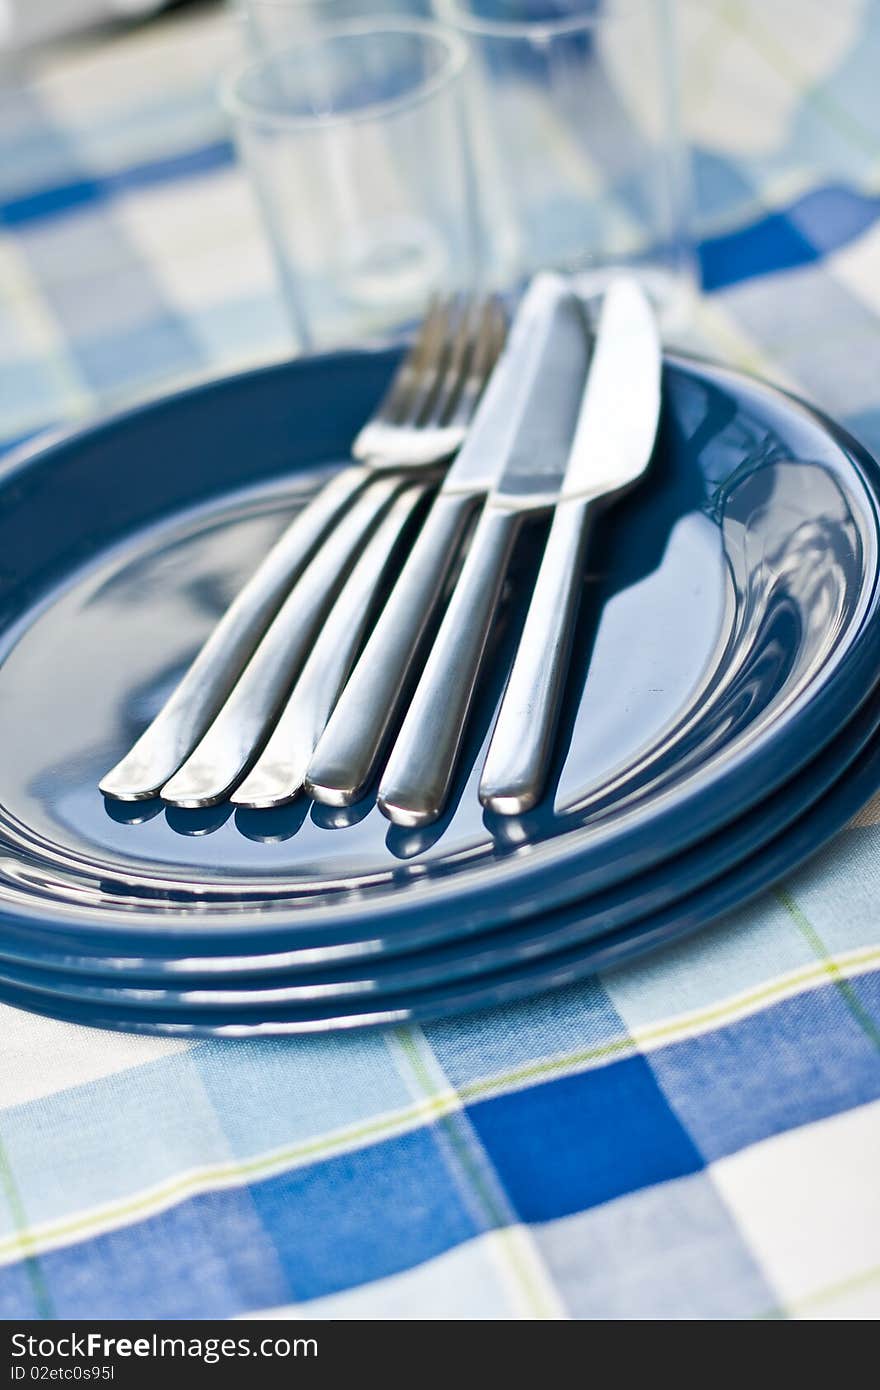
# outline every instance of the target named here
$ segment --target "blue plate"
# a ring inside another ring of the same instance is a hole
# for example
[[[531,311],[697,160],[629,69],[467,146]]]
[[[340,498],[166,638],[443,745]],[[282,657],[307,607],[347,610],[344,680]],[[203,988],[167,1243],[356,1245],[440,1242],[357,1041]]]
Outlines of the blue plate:
[[[672,861],[583,903],[559,909],[540,918],[411,955],[377,959],[355,966],[289,974],[283,961],[251,959],[241,962],[237,974],[217,976],[217,965],[232,969],[229,960],[126,961],[78,958],[70,974],[68,963],[44,951],[41,960],[22,956],[12,942],[12,959],[5,954],[7,944],[0,935],[0,985],[19,986],[59,998],[103,1004],[115,1010],[143,1006],[198,1015],[203,1009],[299,1005],[334,998],[351,999],[410,993],[511,968],[597,939],[625,926],[651,930],[651,921],[663,909],[722,877],[802,817],[843,775],[858,756],[871,762],[880,722],[880,693],[875,692],[853,721],[808,767],[752,812]],[[817,847],[838,828],[830,801],[830,816],[814,815],[809,822]]]
[[[302,965],[399,952],[529,918],[631,879],[743,815],[807,763],[849,721],[875,679],[880,637],[877,500],[880,475],[872,459],[836,428],[775,389],[714,366],[670,359],[658,456],[648,482],[616,509],[594,548],[552,793],[532,814],[512,821],[487,817],[476,799],[476,781],[542,531],[527,532],[452,807],[427,833],[390,828],[369,798],[343,814],[301,802],[278,812],[177,812],[149,802],[127,808],[103,802],[95,784],[149,720],[266,546],[336,462],[388,379],[393,354],[349,354],[259,371],[168,398],[6,464],[0,473],[0,547],[6,579],[0,601],[0,698],[4,746],[0,766],[0,930],[26,933],[54,948],[115,956],[245,955],[296,950]]]
[[[639,922],[595,940],[477,978],[450,982],[421,991],[297,1008],[263,1001],[256,1006],[174,1011],[145,1006],[117,1008],[106,1002],[82,1002],[0,982],[0,1001],[71,1022],[108,1029],[182,1036],[234,1036],[281,1035],[430,1021],[454,1014],[501,1005],[547,990],[567,986],[681,938],[739,906],[792,871],[851,818],[880,786],[880,736],[875,735],[851,770],[789,828],[712,883]],[[577,905],[552,914],[554,930],[567,924],[571,936],[578,937],[579,909]]]
[[[578,947],[625,926],[645,925],[664,908],[728,873],[800,818],[842,777],[857,757],[868,755],[880,725],[880,691],[876,690],[848,726],[808,767],[751,812],[670,862],[583,902],[522,922],[412,954],[377,958],[340,968],[325,964],[321,969],[290,971],[287,959],[250,957],[234,963],[228,958],[114,959],[54,956],[43,944],[0,937],[0,983],[121,1009],[129,1005],[198,1012],[205,1008],[302,1004],[334,998],[354,999],[417,991],[510,968],[571,947]],[[817,814],[810,822],[818,846],[838,826]]]

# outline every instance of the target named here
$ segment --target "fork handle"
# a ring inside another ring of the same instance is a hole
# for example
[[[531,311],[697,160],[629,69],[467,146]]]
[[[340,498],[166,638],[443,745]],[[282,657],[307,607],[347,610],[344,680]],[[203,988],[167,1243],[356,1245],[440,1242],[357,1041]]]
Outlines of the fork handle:
[[[417,481],[397,497],[392,507],[366,545],[314,641],[305,664],[269,738],[250,773],[230,798],[234,804],[253,808],[281,805],[291,800],[302,790],[306,769],[356,657],[387,568],[403,532],[430,485]]]
[[[525,622],[484,765],[479,791],[482,804],[501,815],[517,815],[530,809],[540,798],[545,786],[570,659],[572,639],[581,597],[584,557],[597,504],[590,500],[567,500],[557,505],[534,587]]]
[[[283,701],[306,660],[308,650],[366,540],[404,484],[399,474],[388,474],[370,489],[364,491],[334,532],[333,545],[324,545],[319,551],[285,599],[221,710],[192,753],[161,790],[163,801],[181,807],[211,806],[224,799],[250,765],[274,722]]]
[[[462,571],[380,784],[378,798],[380,808],[394,823],[410,827],[424,825],[438,818],[445,807],[463,743],[469,713],[485,654],[492,624],[522,513],[486,506],[476,528]]]
[[[350,805],[363,795],[372,779],[402,701],[410,686],[410,675],[424,649],[425,640],[440,603],[467,521],[472,515],[478,499],[475,495],[441,493],[435,500],[384,607],[338,701],[311,760],[306,779],[306,788],[317,801],[336,806]]]
[[[124,758],[100,781],[101,792],[117,800],[137,800],[155,796],[195,747],[216,716],[294,581],[305,567],[330,525],[375,475],[362,465],[351,465],[333,477],[287,527],[221,619],[164,706]]]

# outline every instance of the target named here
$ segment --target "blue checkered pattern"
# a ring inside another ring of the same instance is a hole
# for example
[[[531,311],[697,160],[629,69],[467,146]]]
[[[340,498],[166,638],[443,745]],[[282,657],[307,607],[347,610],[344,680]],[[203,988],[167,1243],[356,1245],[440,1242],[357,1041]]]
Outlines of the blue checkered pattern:
[[[692,940],[568,991],[422,1029],[298,1040],[194,1043],[100,1034],[0,1007],[0,1317],[124,1316],[519,1317],[877,1317],[880,1303],[880,798],[794,880]],[[26,83],[0,97],[0,437],[7,442],[153,387],[282,354],[289,345],[259,230],[212,95],[214,74],[238,45],[229,16],[203,9],[96,45],[45,55]],[[693,338],[712,354],[794,386],[880,450],[880,104],[880,5],[816,0],[682,0],[684,97],[695,157],[704,287]]]

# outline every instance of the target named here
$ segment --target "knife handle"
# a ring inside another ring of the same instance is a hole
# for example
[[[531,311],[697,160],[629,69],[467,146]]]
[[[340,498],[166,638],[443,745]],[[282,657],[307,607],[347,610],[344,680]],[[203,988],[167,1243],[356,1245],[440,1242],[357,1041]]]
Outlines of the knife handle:
[[[316,801],[335,806],[347,806],[364,796],[383,752],[394,717],[409,686],[410,673],[424,649],[425,638],[441,600],[467,522],[473,514],[478,498],[472,494],[446,494],[441,491],[436,497],[397,580],[338,701],[314,753],[306,775],[306,788]]]
[[[525,622],[484,765],[479,791],[480,801],[488,808],[503,815],[517,815],[532,808],[544,792],[570,659],[572,639],[581,597],[584,558],[596,505],[592,500],[574,499],[557,504]]]
[[[409,827],[421,826],[438,818],[445,806],[462,747],[468,715],[484,658],[491,627],[522,513],[486,506],[478,522],[464,565],[379,787],[378,800],[381,811],[395,823]]]

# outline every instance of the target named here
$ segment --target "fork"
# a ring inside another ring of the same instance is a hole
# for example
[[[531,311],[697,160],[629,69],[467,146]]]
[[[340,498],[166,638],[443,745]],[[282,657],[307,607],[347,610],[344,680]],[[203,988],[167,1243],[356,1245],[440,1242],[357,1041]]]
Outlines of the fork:
[[[325,608],[329,607],[360,546],[389,503],[388,476],[434,475],[458,450],[505,336],[504,313],[495,297],[456,297],[432,303],[411,349],[398,368],[382,401],[353,442],[352,457],[359,461],[340,471],[292,521],[226,612],[165,704],[129,751],[100,781],[100,791],[114,799],[132,801],[154,797],[174,776],[209,732],[282,605],[308,570],[320,564]],[[349,546],[332,546],[335,525],[356,501],[362,526],[349,531]],[[313,632],[320,624],[323,610],[313,588],[306,618]],[[180,805],[212,804],[189,789],[183,780]]]

